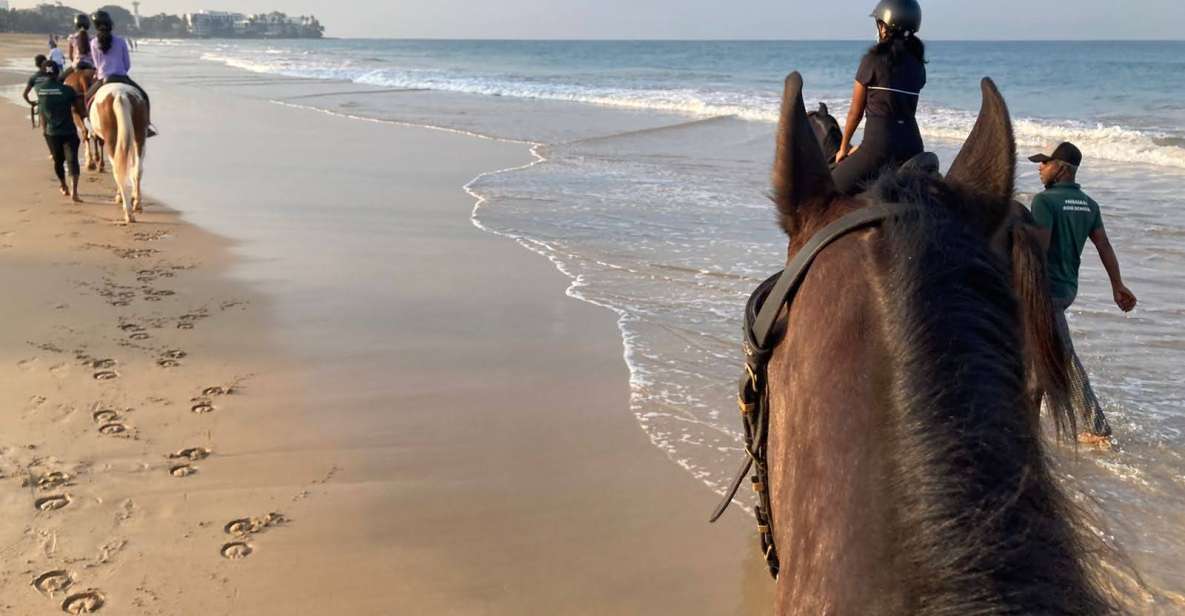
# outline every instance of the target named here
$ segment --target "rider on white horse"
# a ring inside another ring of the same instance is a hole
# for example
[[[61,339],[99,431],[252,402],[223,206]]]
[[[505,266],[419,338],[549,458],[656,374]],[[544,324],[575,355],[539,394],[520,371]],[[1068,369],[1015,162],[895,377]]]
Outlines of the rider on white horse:
[[[102,86],[108,83],[123,83],[134,87],[142,97],[150,112],[150,102],[146,91],[127,75],[131,67],[130,53],[126,40],[112,34],[113,22],[107,11],[95,11],[92,20],[97,32],[97,45],[91,45],[91,54],[96,70],[96,81],[87,93],[88,105]],[[148,133],[150,137],[157,134],[150,122]]]

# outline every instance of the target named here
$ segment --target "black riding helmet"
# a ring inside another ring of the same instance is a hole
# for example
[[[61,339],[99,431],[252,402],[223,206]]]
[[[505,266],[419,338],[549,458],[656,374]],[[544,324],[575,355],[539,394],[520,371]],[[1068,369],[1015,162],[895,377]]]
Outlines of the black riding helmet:
[[[920,31],[922,20],[922,10],[917,0],[881,0],[870,16],[887,26],[892,32],[915,33]]]
[[[99,10],[94,13],[91,18],[96,29],[105,28],[109,30],[113,28],[113,22],[111,17],[107,11]]]
[[[91,20],[89,16],[85,14],[78,14],[74,20],[74,24],[76,29],[85,29],[89,30],[91,26]]]

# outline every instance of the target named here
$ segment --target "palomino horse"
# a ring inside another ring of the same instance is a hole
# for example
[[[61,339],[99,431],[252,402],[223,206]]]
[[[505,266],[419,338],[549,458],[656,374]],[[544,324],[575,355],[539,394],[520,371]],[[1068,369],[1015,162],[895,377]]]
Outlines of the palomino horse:
[[[86,166],[88,170],[101,172],[105,170],[105,164],[100,141],[97,135],[87,127],[86,118],[74,110],[73,117],[76,128],[86,148],[85,152]],[[95,69],[75,69],[64,79],[64,84],[74,90],[79,97],[84,97],[89,90],[94,81]]]
[[[111,160],[113,172],[117,187],[116,200],[123,208],[125,222],[130,223],[136,221],[133,212],[142,212],[141,199],[142,162],[144,157],[148,120],[148,111],[144,100],[134,86],[120,83],[111,83],[101,87],[95,95],[89,114],[92,127],[103,143],[106,153]],[[131,186],[131,199],[128,198],[127,189],[129,182]]]
[[[1038,420],[1039,409],[1026,387],[1027,354],[1036,354],[1014,283],[1034,273],[1012,271],[1034,263],[1008,263],[1007,240],[1028,241],[1011,221],[1016,149],[1006,104],[990,80],[983,81],[983,105],[977,124],[945,178],[912,168],[888,170],[860,197],[838,195],[801,100],[801,78],[795,73],[787,80],[773,173],[773,194],[792,259],[825,226],[861,208],[892,206],[895,213],[879,224],[848,232],[817,254],[783,315],[766,371],[768,484],[773,544],[780,558],[775,613],[808,615],[1107,614],[1117,611],[1096,566],[1099,556],[1080,516],[1053,476]],[[1060,426],[1075,422],[1067,407],[1052,405]]]

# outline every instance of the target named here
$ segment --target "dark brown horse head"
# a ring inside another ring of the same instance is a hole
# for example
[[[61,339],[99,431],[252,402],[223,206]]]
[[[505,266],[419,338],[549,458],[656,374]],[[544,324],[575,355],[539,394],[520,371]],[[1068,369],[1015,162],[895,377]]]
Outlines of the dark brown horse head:
[[[914,190],[942,194],[945,202],[957,209],[964,222],[988,239],[999,256],[1009,262],[1013,272],[1013,288],[1018,297],[1026,350],[1026,368],[1031,395],[1039,401],[1044,395],[1060,435],[1073,437],[1076,421],[1068,400],[1068,384],[1063,367],[1066,359],[1058,335],[1048,290],[1044,256],[1032,233],[1031,219],[1024,208],[1014,201],[1016,146],[1008,106],[991,78],[981,81],[982,108],[971,132],[944,179],[924,169],[906,169],[893,179]],[[837,194],[831,181],[826,152],[819,140],[818,118],[805,112],[802,77],[796,72],[786,78],[772,179],[773,193],[782,228],[792,237],[791,252],[808,234],[862,203]],[[893,200],[900,197],[887,180],[879,186]],[[918,172],[931,177],[919,179]]]
[[[920,168],[888,169],[861,196],[838,196],[802,103],[800,75],[787,78],[774,165],[772,195],[793,253],[817,230],[855,208],[878,203],[910,204],[912,212],[840,238],[818,255],[785,313],[784,335],[767,368],[769,407],[768,463],[774,539],[781,561],[776,608],[777,614],[1110,614],[1115,610],[1097,575],[1097,556],[1079,514],[1055,478],[1042,440],[1035,401],[1027,392],[1025,305],[1018,298],[1009,253],[993,243],[1011,222],[1016,152],[1007,107],[990,79],[983,82],[983,108],[973,131],[945,178]]]

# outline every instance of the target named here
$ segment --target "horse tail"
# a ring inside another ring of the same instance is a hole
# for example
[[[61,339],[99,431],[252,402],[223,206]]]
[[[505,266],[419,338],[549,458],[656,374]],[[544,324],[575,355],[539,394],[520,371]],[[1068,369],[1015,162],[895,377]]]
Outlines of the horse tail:
[[[127,222],[131,222],[133,205],[128,196],[127,187],[129,180],[134,181],[134,176],[129,176],[129,172],[135,172],[138,167],[136,152],[134,128],[134,107],[129,86],[118,85],[111,96],[116,136],[112,159],[114,175]]]
[[[113,96],[113,109],[116,120],[116,154],[120,161],[117,165],[126,169],[128,155],[132,153],[135,141],[134,134],[134,126],[133,107],[128,93],[122,89]]]
[[[1028,368],[1035,385],[1042,390],[1059,437],[1073,439],[1077,431],[1077,421],[1070,399],[1070,383],[1066,368],[1068,359],[1058,331],[1046,270],[1046,259],[1040,244],[1031,231],[1030,216],[1026,210],[1022,219],[1010,223],[1010,238],[1013,286],[1019,300]]]

